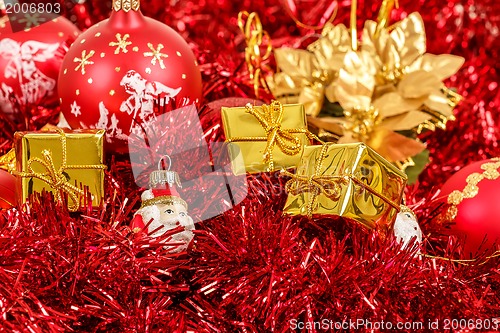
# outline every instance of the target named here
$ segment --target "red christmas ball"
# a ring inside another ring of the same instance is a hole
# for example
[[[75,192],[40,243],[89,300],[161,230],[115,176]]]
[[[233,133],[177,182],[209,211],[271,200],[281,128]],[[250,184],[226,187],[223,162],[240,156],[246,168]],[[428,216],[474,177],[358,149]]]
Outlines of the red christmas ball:
[[[70,21],[62,17],[57,17],[53,14],[19,14],[1,17],[0,22],[0,110],[5,113],[11,114],[27,106],[54,108],[59,104],[59,98],[57,94],[57,81],[63,58],[69,46],[80,32]],[[9,22],[9,16],[13,23]],[[35,113],[30,116],[37,116]]]
[[[16,202],[15,187],[16,189],[16,178],[8,172],[0,169],[0,209],[8,209],[14,206]]]
[[[491,248],[495,242],[500,242],[500,159],[493,159],[491,160],[485,160],[473,163],[465,167],[448,179],[442,187],[442,193],[445,199],[451,206],[448,211],[448,217],[453,220],[452,228],[452,232],[457,235],[462,236],[465,242],[464,248],[466,256]]]
[[[201,102],[201,74],[192,51],[183,38],[172,29],[160,22],[142,15],[138,7],[134,8],[127,7],[128,1],[114,0],[111,17],[91,27],[76,40],[65,57],[60,75],[61,84],[59,90],[62,111],[69,125],[73,128],[99,128],[107,130],[107,140],[106,151],[116,153],[126,153],[128,134],[140,132],[153,121],[154,103],[160,98],[179,107]]]

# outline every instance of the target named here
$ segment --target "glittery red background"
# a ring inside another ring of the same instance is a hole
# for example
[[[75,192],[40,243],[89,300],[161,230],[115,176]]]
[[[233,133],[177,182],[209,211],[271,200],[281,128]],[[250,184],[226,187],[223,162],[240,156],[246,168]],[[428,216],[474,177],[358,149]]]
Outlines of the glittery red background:
[[[375,322],[439,322],[439,328],[424,326],[427,331],[443,332],[446,319],[472,319],[475,331],[494,329],[500,313],[500,277],[498,257],[481,264],[462,265],[437,258],[420,257],[413,251],[401,251],[392,239],[383,240],[357,226],[340,219],[318,219],[312,224],[305,219],[282,217],[280,210],[284,203],[283,180],[270,173],[247,177],[249,196],[231,210],[218,217],[198,224],[194,243],[187,253],[168,254],[159,243],[140,235],[133,236],[127,226],[139,204],[138,189],[130,175],[130,163],[121,156],[108,156],[107,201],[101,210],[71,214],[51,202],[47,195],[40,197],[26,213],[13,209],[0,213],[0,325],[4,331],[49,332],[308,332],[334,331],[312,325],[324,319],[336,322],[365,319]],[[499,155],[498,139],[500,127],[499,63],[500,3],[495,0],[399,0],[400,9],[393,11],[392,19],[397,20],[414,11],[420,11],[426,25],[428,52],[457,54],[466,58],[465,66],[447,83],[466,98],[455,110],[457,120],[449,123],[446,131],[441,130],[421,136],[431,153],[431,161],[416,184],[406,189],[407,202],[416,209],[425,237],[423,252],[437,257],[458,258],[461,252],[460,239],[439,234],[440,226],[431,220],[442,208],[431,200],[450,175],[471,162]],[[235,100],[217,101],[222,98],[254,98],[244,60],[244,40],[235,23],[239,10],[257,11],[275,46],[300,44],[307,31],[297,26],[291,16],[309,24],[317,24],[330,1],[299,2],[298,14],[285,10],[286,1],[228,0],[173,1],[167,6],[164,1],[142,0],[143,13],[169,24],[183,35],[195,52],[203,73],[205,106],[199,111],[208,141],[222,141],[218,108]],[[110,10],[109,2],[89,0],[80,4],[66,1],[64,15],[83,29],[107,17]],[[0,148],[4,153],[11,145],[13,131],[22,128],[36,129],[43,125],[32,120],[26,110],[26,121],[1,121]],[[376,17],[380,2],[358,0],[358,27],[366,19]],[[350,1],[339,0],[336,22],[348,23]],[[304,324],[304,329],[291,330],[293,319]],[[489,253],[478,254],[479,261]]]

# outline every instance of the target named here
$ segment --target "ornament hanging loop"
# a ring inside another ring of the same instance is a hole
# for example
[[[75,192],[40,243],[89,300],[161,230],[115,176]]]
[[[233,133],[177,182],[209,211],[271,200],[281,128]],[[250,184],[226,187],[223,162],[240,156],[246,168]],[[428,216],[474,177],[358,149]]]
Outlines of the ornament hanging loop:
[[[158,169],[152,172],[149,177],[149,184],[150,188],[154,188],[168,184],[171,188],[175,183],[179,188],[183,188],[182,187],[178,173],[171,170],[172,165],[172,161],[169,155],[163,155],[158,162]],[[166,161],[168,159],[168,165],[167,170],[163,169],[162,162]]]
[[[158,170],[164,170],[162,166],[162,162],[165,161],[165,158],[168,159],[168,166],[167,171],[171,171],[172,161],[169,155],[164,155],[158,162]]]

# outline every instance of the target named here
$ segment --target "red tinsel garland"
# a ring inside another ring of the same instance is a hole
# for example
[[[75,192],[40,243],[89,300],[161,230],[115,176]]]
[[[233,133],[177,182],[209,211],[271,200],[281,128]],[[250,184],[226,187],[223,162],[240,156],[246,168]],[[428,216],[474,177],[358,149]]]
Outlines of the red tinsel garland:
[[[167,252],[159,242],[131,232],[127,226],[139,202],[139,192],[126,159],[110,156],[105,202],[101,210],[72,214],[52,203],[49,194],[40,196],[27,211],[13,209],[0,214],[0,328],[8,332],[290,332],[295,322],[304,324],[296,332],[352,331],[352,326],[338,329],[336,324],[363,319],[372,322],[421,322],[425,331],[442,332],[447,319],[473,319],[476,331],[491,329],[500,315],[500,285],[499,258],[484,261],[485,253],[467,265],[416,254],[420,253],[455,259],[462,249],[456,238],[441,235],[435,232],[441,227],[431,220],[443,208],[432,201],[443,182],[454,172],[472,161],[500,155],[498,144],[500,97],[498,87],[500,68],[498,64],[500,7],[496,0],[400,1],[400,9],[393,13],[394,21],[413,11],[420,11],[426,25],[428,51],[432,53],[451,53],[464,56],[467,64],[449,82],[466,98],[456,110],[456,122],[448,122],[448,130],[425,134],[422,138],[431,152],[431,162],[415,185],[407,188],[407,201],[418,213],[426,239],[422,249],[401,250],[391,237],[385,240],[341,219],[324,218],[312,223],[302,218],[282,217],[281,211],[285,198],[282,179],[271,173],[247,177],[249,195],[233,209],[216,218],[197,224],[195,240],[188,252],[174,254]],[[144,13],[174,26],[193,46],[203,70],[206,103],[225,97],[253,97],[253,88],[249,83],[243,57],[243,40],[236,25],[236,17],[239,10],[257,11],[275,43],[294,44],[308,31],[297,27],[283,6],[286,1],[176,1],[169,9],[159,0],[142,0]],[[108,16],[108,2],[87,1],[66,7],[66,17],[74,17],[82,30]],[[201,109],[200,116],[207,142],[221,141],[223,134],[216,114],[219,104]],[[367,18],[374,18],[380,3],[358,0],[358,27]],[[14,128],[4,125],[0,134],[0,149],[5,150],[10,146]],[[350,1],[340,1],[336,22],[348,22]],[[333,326],[315,328],[314,323],[323,320]],[[478,329],[479,322],[487,329]],[[439,327],[431,326],[437,319]]]

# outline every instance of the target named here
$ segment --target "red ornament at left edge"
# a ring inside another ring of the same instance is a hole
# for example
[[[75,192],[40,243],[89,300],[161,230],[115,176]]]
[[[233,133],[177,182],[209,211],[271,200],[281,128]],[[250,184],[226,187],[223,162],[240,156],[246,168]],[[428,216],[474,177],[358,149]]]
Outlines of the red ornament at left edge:
[[[59,106],[59,97],[57,93],[58,76],[64,56],[71,44],[80,33],[79,29],[68,20],[62,17],[47,13],[34,15],[28,14],[23,15],[19,14],[0,17],[0,112],[6,113],[8,117],[13,118],[20,109],[31,106],[53,108]],[[30,116],[36,117],[37,113]]]
[[[0,169],[0,209],[8,209],[12,207],[16,204],[16,195],[15,191],[16,185],[16,177],[12,175],[8,172]]]

